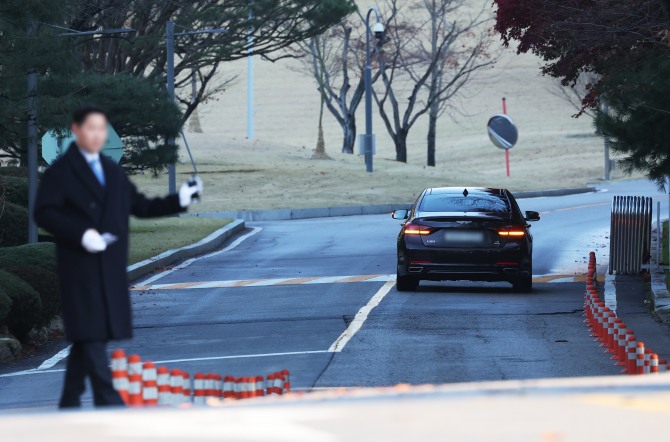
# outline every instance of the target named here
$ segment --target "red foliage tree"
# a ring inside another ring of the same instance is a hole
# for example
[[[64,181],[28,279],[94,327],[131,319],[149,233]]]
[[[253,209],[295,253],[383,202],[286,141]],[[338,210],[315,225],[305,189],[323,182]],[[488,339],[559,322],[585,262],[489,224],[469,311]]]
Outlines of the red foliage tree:
[[[547,62],[542,67],[542,73],[560,79],[564,85],[573,85],[581,73],[588,72],[605,78],[612,69],[634,65],[644,58],[648,50],[666,50],[668,42],[668,18],[666,12],[667,0],[493,0],[497,7],[495,28],[501,35],[506,46],[516,41],[518,53],[532,52]],[[592,86],[592,92],[585,98],[584,106],[596,105],[599,92],[597,84]]]

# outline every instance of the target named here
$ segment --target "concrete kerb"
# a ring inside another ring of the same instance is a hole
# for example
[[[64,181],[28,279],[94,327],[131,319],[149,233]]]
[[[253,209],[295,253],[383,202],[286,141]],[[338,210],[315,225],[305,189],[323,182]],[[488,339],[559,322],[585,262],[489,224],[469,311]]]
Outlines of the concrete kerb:
[[[177,249],[169,250],[151,258],[127,267],[128,279],[132,281],[152,272],[157,268],[164,267],[176,262],[209,252],[218,248],[227,240],[245,229],[245,220],[237,219],[201,240],[196,243]]]
[[[657,240],[657,228],[654,228],[652,232],[651,261],[652,267],[650,270],[650,289],[652,306],[657,313],[670,313],[670,293],[666,287],[665,272],[663,269],[653,268],[657,264],[656,261],[657,251],[660,246]]]
[[[372,215],[390,213],[397,209],[409,209],[413,203],[390,204],[361,206],[348,206],[321,208],[287,209],[243,211],[215,212],[207,212],[184,215],[212,218],[232,218],[241,219],[248,222],[261,221],[272,221],[305,219],[335,217],[343,216]],[[581,188],[560,189],[539,191],[515,192],[516,199],[561,196],[596,192],[595,187],[585,187]]]

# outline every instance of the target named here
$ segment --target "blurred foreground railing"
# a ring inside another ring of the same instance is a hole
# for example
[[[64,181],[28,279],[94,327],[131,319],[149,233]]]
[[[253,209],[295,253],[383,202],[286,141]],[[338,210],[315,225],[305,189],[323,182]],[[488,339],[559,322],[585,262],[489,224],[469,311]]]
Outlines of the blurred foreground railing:
[[[652,198],[631,196],[615,196],[613,200],[611,215],[609,274],[635,274],[640,272],[645,264],[649,263],[651,245],[652,209]]]

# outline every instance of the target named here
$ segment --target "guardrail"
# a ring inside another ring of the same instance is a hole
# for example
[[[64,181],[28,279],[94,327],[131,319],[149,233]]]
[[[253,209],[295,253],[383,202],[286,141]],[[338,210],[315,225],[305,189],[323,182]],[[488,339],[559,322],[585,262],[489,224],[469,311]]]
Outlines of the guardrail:
[[[649,262],[651,250],[652,198],[633,196],[615,196],[613,200],[611,214],[609,273],[626,274],[635,274],[640,272],[645,264]]]

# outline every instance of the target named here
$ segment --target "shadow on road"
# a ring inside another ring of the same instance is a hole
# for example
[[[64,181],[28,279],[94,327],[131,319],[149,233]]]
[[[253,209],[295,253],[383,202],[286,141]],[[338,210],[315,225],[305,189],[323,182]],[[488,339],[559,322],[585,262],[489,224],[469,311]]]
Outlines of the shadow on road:
[[[441,283],[429,282],[422,282],[415,293],[421,293],[426,294],[430,293],[437,294],[473,294],[511,296],[535,296],[554,291],[545,284],[538,284],[534,286],[532,292],[528,293],[515,292],[511,285],[503,283],[487,283],[447,282]]]

